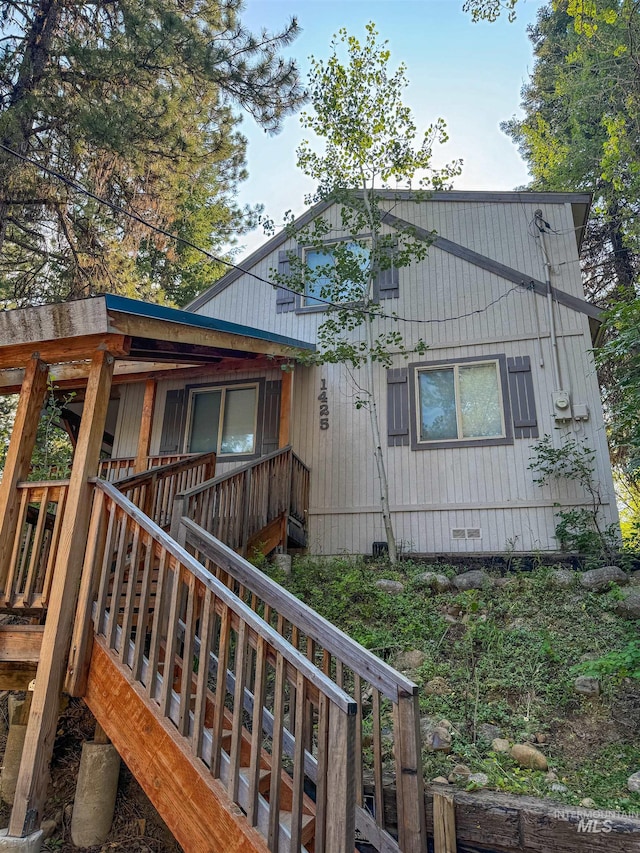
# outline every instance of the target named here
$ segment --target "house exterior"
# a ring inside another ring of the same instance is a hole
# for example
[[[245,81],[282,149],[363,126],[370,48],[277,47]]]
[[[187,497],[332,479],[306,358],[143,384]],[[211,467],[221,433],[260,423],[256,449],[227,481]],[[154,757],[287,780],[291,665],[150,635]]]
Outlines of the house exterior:
[[[407,345],[422,337],[428,345],[428,352],[407,361],[397,352],[389,369],[376,365],[375,374],[392,515],[397,539],[407,551],[422,553],[476,553],[557,551],[555,532],[557,509],[589,506],[590,497],[567,481],[538,486],[529,467],[533,444],[547,433],[558,447],[566,437],[583,441],[596,452],[594,476],[601,490],[601,524],[618,523],[598,385],[591,353],[599,310],[585,301],[579,269],[579,250],[591,199],[585,194],[461,192],[438,192],[419,202],[408,192],[382,193],[387,234],[409,226],[431,243],[427,257],[416,265],[385,271],[377,285],[377,298],[402,321],[380,318],[374,323],[399,326]],[[311,470],[307,545],[312,554],[369,553],[384,537],[368,413],[356,407],[358,376],[341,365],[310,367],[272,363],[199,366],[190,377],[164,378],[158,382],[150,453],[177,453],[216,450],[218,474],[288,443]],[[274,272],[286,268],[288,253],[305,251],[299,240],[281,231],[187,307],[204,318],[244,324],[293,340],[314,343],[327,309],[314,292],[302,296],[272,285]],[[114,423],[114,456],[133,455],[144,399],[144,382],[122,385]],[[330,224],[328,243],[346,239],[337,208],[323,202],[298,220],[300,228],[322,215]]]

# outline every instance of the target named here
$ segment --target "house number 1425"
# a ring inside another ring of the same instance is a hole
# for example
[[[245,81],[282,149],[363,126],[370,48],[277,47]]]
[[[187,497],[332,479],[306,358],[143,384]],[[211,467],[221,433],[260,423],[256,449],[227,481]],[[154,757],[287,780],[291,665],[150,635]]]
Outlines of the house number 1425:
[[[326,379],[322,378],[321,381],[321,392],[317,398],[320,404],[319,408],[320,428],[322,430],[329,430],[329,413],[327,389],[327,384]]]

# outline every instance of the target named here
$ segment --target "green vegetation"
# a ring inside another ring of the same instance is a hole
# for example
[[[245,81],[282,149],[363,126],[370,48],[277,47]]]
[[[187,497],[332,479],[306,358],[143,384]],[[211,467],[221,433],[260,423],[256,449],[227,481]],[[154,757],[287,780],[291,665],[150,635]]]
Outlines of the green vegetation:
[[[606,593],[588,592],[575,581],[570,589],[560,589],[555,583],[552,568],[542,566],[528,573],[515,571],[495,584],[495,578],[481,590],[434,592],[419,579],[426,570],[453,577],[453,567],[421,565],[406,560],[393,566],[348,558],[330,559],[297,559],[290,578],[279,577],[294,593],[379,656],[394,665],[403,651],[420,650],[426,655],[423,665],[408,674],[421,686],[421,714],[435,720],[446,719],[452,724],[452,753],[424,751],[425,779],[449,775],[456,764],[463,762],[474,772],[486,772],[490,787],[512,793],[545,796],[576,806],[584,797],[591,797],[599,808],[640,811],[640,795],[627,791],[626,778],[640,768],[640,645],[637,640],[637,623],[620,618],[614,610],[621,594],[616,586]],[[493,752],[482,725],[499,726],[501,736],[516,744],[539,736],[558,790],[544,772],[522,769],[507,755]],[[601,696],[589,700],[574,691],[574,682],[578,674],[597,674],[601,683]],[[380,578],[400,580],[404,585],[404,592],[393,596],[374,586]]]

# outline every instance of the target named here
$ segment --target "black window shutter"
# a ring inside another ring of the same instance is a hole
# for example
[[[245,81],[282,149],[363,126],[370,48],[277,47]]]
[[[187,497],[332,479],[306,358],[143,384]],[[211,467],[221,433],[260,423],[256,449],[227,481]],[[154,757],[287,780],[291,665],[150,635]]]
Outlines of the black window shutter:
[[[530,356],[520,356],[507,359],[507,365],[511,406],[515,438],[537,438],[539,435],[530,359]]]
[[[388,246],[383,248],[383,253],[391,259],[391,265],[386,269],[378,271],[375,283],[375,292],[379,300],[399,297],[399,271],[393,260],[396,252],[396,246]]]
[[[266,455],[278,449],[279,437],[280,412],[281,392],[281,381],[279,380],[265,382],[265,395],[263,421],[262,444],[262,455]]]
[[[409,445],[409,404],[408,381],[408,368],[393,368],[387,370],[387,420],[388,446],[396,446]]]
[[[277,289],[276,306],[277,313],[285,313],[295,310],[296,304],[296,293],[279,286]],[[280,251],[278,257],[278,273],[284,276],[289,275],[290,265],[288,254],[286,251]]]
[[[159,452],[165,454],[182,453],[185,419],[185,392],[182,388],[178,390],[167,391]]]

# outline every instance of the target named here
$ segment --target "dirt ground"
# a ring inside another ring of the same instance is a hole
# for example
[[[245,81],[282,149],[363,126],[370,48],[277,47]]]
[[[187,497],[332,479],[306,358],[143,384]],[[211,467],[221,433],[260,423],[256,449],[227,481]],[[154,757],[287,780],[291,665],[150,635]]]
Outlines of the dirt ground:
[[[95,721],[82,700],[71,700],[59,719],[51,769],[51,777],[44,817],[44,821],[55,821],[55,830],[43,843],[43,850],[59,853],[71,853],[78,849],[72,843],[70,829],[75,787],[83,741],[94,739]],[[114,820],[109,837],[103,845],[84,849],[98,853],[117,850],[126,853],[182,853],[182,849],[177,843],[132,775],[122,762]],[[6,693],[0,703],[0,753],[4,754],[8,713]],[[7,827],[10,814],[10,806],[0,803],[0,826]]]

